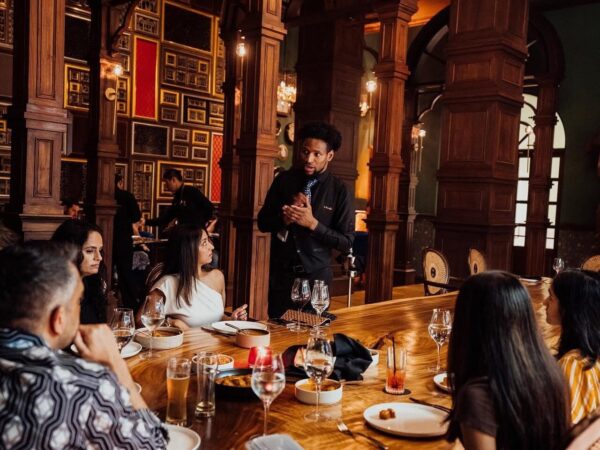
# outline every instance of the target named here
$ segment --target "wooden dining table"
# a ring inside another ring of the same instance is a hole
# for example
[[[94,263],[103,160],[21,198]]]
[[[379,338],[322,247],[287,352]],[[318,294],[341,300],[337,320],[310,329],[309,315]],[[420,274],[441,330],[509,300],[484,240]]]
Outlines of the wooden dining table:
[[[442,295],[393,300],[332,311],[338,318],[329,327],[328,334],[343,333],[358,340],[367,347],[380,349],[380,363],[364,372],[364,381],[344,385],[342,401],[338,404],[324,407],[323,411],[334,417],[341,417],[351,430],[365,433],[383,442],[391,449],[440,449],[461,448],[460,444],[448,443],[443,437],[423,439],[408,438],[389,435],[371,428],[363,418],[363,411],[371,405],[387,402],[410,402],[408,395],[392,395],[384,392],[386,372],[385,337],[393,334],[397,342],[408,350],[408,362],[405,386],[412,392],[410,396],[449,407],[452,401],[449,395],[435,387],[431,367],[435,365],[437,356],[435,343],[429,336],[427,328],[433,308],[454,308],[456,292]],[[185,331],[183,345],[174,349],[159,351],[156,360],[142,360],[138,355],[129,359],[128,364],[134,380],[142,386],[142,395],[150,407],[164,420],[167,401],[165,370],[168,359],[172,357],[192,357],[200,351],[215,351],[232,356],[239,365],[247,361],[249,351],[236,346],[233,338],[197,329]],[[193,414],[196,401],[196,384],[193,379],[188,394],[188,412],[190,427],[202,437],[201,449],[243,449],[245,442],[252,436],[262,432],[263,404],[258,400],[228,400],[217,397],[216,414],[212,419],[195,420]],[[364,438],[355,439],[338,431],[335,420],[316,423],[306,421],[303,417],[315,407],[301,403],[294,397],[294,383],[288,383],[282,393],[276,398],[271,406],[268,425],[270,434],[286,433],[306,449],[339,449],[372,447]],[[541,331],[549,347],[555,347],[559,332],[557,328],[546,324],[543,302],[547,295],[549,284],[548,279],[537,282],[522,282],[530,292]],[[271,335],[271,347],[274,352],[282,352],[292,345],[306,343],[308,334],[288,331],[284,326],[269,324]],[[442,359],[445,364],[447,346],[443,346]]]

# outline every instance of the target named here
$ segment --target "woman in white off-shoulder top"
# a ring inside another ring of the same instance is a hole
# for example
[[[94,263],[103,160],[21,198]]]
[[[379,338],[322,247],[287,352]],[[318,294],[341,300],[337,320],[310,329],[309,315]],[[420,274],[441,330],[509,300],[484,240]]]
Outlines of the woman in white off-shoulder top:
[[[165,313],[171,324],[185,330],[189,328],[202,326],[221,320],[224,314],[225,294],[225,285],[223,273],[219,270],[210,268],[210,264],[214,247],[206,230],[188,225],[181,225],[172,231],[169,241],[166,260],[152,271],[147,281],[150,288],[149,297],[163,296],[165,303]],[[247,320],[247,305],[243,305],[232,312],[232,320]]]

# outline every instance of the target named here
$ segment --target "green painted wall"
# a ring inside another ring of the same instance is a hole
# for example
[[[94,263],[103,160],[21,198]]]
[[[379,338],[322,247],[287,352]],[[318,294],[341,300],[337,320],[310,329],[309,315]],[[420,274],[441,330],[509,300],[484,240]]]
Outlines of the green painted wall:
[[[564,123],[566,138],[566,150],[563,171],[563,187],[561,195],[560,223],[594,227],[596,210],[600,198],[600,179],[597,173],[597,155],[593,155],[588,149],[590,141],[594,135],[600,131],[600,25],[600,4],[591,4],[583,6],[548,12],[544,15],[554,26],[562,43],[565,55],[565,78],[559,88],[559,114]]]

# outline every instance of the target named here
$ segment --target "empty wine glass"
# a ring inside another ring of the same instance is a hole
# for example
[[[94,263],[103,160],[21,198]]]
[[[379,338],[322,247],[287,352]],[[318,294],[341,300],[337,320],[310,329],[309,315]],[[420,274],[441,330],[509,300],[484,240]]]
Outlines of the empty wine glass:
[[[320,325],[322,321],[322,313],[326,310],[329,305],[330,301],[328,287],[323,280],[315,280],[312,293],[311,300],[311,304],[313,308],[314,308],[318,315],[318,322],[315,328],[316,333],[320,329]]]
[[[162,324],[165,319],[165,306],[163,298],[158,296],[148,296],[144,304],[141,318],[144,325],[150,332],[150,337],[149,341],[150,343],[149,350],[141,355],[142,359],[149,359],[157,357],[153,352],[153,341],[155,330]]]
[[[251,385],[254,392],[263,402],[264,408],[263,436],[267,434],[267,427],[269,408],[274,399],[282,392],[285,386],[285,370],[281,354],[275,356],[269,352],[263,351],[258,353],[253,369],[252,374]]]
[[[552,266],[557,276],[562,270],[564,270],[565,265],[562,258],[554,258],[553,262],[553,266]]]
[[[326,420],[330,418],[319,412],[319,408],[321,385],[326,378],[331,374],[334,365],[333,360],[333,355],[331,345],[325,333],[321,332],[317,332],[309,338],[305,354],[304,363],[305,371],[314,383],[316,387],[316,408],[314,412],[305,416],[306,420],[313,421]]]
[[[311,296],[310,284],[308,279],[304,279],[296,278],[294,281],[291,292],[291,299],[293,303],[297,305],[298,311],[297,322],[289,324],[287,326],[289,330],[299,332],[305,330],[305,327],[300,324],[300,313],[303,306],[310,300]]]
[[[124,308],[115,308],[112,319],[110,323],[110,327],[116,340],[117,345],[120,352],[130,342],[134,335],[135,331],[134,314],[132,309]]]
[[[440,358],[441,348],[448,339],[452,330],[451,314],[450,310],[443,308],[434,308],[428,328],[429,334],[436,344],[437,348],[437,363],[434,370],[438,374],[441,370],[441,356]]]

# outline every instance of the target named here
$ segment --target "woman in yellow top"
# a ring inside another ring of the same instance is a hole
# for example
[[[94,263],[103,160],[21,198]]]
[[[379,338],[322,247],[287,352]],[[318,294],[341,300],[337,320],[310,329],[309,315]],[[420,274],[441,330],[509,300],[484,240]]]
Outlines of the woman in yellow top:
[[[558,274],[553,281],[546,304],[547,319],[548,323],[562,326],[558,352],[559,363],[565,374],[569,385],[571,400],[571,417],[573,423],[577,423],[600,406],[600,273],[582,270],[567,270]]]

